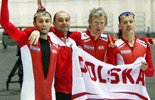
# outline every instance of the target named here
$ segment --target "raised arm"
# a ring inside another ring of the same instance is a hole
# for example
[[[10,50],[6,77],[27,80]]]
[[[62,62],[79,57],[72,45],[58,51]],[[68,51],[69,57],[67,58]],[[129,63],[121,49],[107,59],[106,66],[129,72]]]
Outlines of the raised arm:
[[[9,17],[8,4],[8,0],[2,0],[1,11],[1,15],[0,19],[1,25],[11,38],[17,41],[20,47],[23,45],[28,41],[26,41],[27,39],[27,35],[22,31],[21,31],[16,27],[9,21]],[[22,43],[21,41],[22,39]]]

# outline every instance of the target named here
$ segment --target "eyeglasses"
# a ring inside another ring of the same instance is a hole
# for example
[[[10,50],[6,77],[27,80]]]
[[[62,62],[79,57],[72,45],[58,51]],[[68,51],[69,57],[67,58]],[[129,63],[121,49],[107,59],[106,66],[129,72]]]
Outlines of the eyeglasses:
[[[134,18],[135,15],[131,12],[124,12],[120,14],[119,17],[120,18],[122,16],[126,16],[133,15]]]

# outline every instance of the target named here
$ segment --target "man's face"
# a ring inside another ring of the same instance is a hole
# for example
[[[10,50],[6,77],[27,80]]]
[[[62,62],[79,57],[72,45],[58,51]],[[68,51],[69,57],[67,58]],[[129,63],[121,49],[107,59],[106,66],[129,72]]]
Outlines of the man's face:
[[[49,32],[51,24],[51,18],[49,14],[47,13],[45,14],[41,13],[37,15],[36,22],[34,22],[34,26],[40,28],[41,34],[44,35],[45,35]]]
[[[64,34],[64,32],[68,32],[70,27],[70,18],[68,14],[64,12],[59,12],[56,14],[56,18],[54,22],[53,21],[53,26],[54,24],[55,28],[63,32]]]
[[[103,16],[94,16],[93,15],[92,20],[93,21],[89,22],[90,30],[92,36],[97,36],[102,35],[100,34],[104,31],[106,20],[107,19]]]
[[[119,25],[119,29],[122,30],[122,34],[128,34],[136,32],[135,31],[135,19],[134,21],[133,15],[128,15],[130,16],[121,16],[120,24]]]

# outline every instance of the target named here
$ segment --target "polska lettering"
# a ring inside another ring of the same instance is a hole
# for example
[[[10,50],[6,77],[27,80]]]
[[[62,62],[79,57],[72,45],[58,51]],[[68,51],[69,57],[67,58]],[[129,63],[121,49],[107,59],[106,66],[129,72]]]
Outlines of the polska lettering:
[[[134,80],[134,79],[131,75],[132,70],[133,70],[132,68],[128,69],[114,68],[109,69],[106,73],[106,76],[105,73],[102,73],[102,70],[105,71],[104,68],[104,66],[99,65],[99,67],[98,65],[96,69],[95,67],[96,67],[93,63],[86,61],[84,62],[82,57],[79,56],[80,67],[81,66],[82,66],[81,68],[81,72],[84,74],[88,73],[92,81],[99,81],[100,83],[104,83],[117,84],[122,82],[122,84],[142,84],[144,87],[145,83],[144,76],[144,71],[140,70],[139,73],[138,77]],[[105,76],[107,77],[104,77]]]

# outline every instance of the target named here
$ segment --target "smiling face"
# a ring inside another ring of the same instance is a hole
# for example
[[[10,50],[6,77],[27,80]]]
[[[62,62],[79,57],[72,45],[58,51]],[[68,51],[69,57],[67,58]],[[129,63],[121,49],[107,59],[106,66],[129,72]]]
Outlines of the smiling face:
[[[128,15],[130,16],[122,16],[120,17],[120,21],[119,25],[118,25],[120,30],[122,31],[122,35],[127,35],[134,34],[135,30],[135,21],[133,15]]]
[[[55,27],[57,29],[65,34],[69,31],[70,25],[70,17],[66,12],[62,11],[60,12],[59,12],[55,15],[55,19],[53,23],[53,24]]]
[[[47,35],[48,31],[49,32],[51,24],[51,18],[49,14],[47,13],[41,13],[37,14],[36,20],[35,20],[33,24],[34,24],[35,27],[40,28],[41,35]]]
[[[106,24],[106,18],[103,16],[93,16],[91,22],[89,22],[90,32],[91,35],[96,37],[100,36],[102,32],[103,32],[106,25],[105,22]]]

